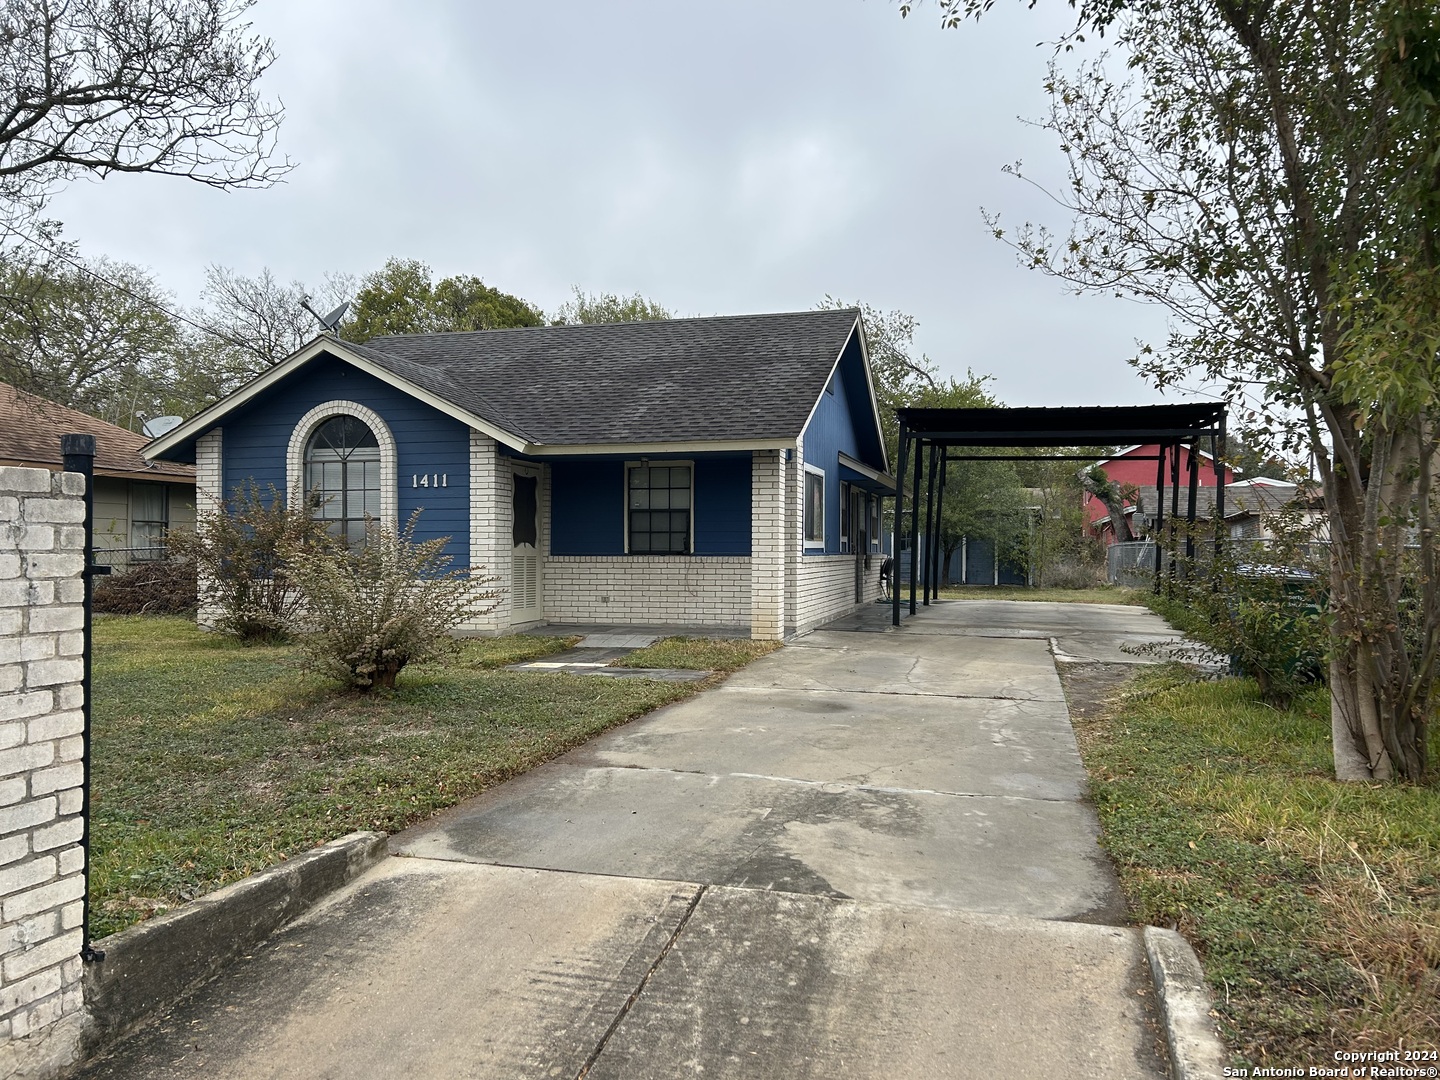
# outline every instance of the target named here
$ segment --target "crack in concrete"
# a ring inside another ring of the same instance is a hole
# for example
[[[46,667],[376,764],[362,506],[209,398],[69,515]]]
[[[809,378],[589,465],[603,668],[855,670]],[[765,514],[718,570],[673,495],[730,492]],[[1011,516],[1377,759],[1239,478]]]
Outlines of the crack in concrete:
[[[575,1080],[584,1080],[600,1057],[613,1036],[635,1005],[651,978],[675,945],[708,889],[708,885],[700,884],[675,929],[622,1006],[614,1019],[576,1075]]]
[[[565,763],[571,767],[588,771],[640,771],[679,775],[705,776],[715,780],[726,778],[751,779],[809,787],[841,789],[830,793],[840,794],[850,791],[866,791],[879,793],[905,795],[929,795],[958,798],[993,799],[1026,802],[1059,803],[1075,803],[1075,799],[930,789],[916,789],[874,784],[849,784],[832,780],[819,780],[743,772],[716,773],[700,770],[687,770],[637,764],[607,765],[585,765]]]
[[[821,687],[791,687],[727,685],[717,688],[726,692],[750,692],[773,693],[777,691],[803,693],[865,694],[906,697],[913,696],[965,700],[988,700],[1042,703],[1063,703],[1063,698],[1043,698],[1030,696],[950,694],[919,690],[904,690],[840,689]]]

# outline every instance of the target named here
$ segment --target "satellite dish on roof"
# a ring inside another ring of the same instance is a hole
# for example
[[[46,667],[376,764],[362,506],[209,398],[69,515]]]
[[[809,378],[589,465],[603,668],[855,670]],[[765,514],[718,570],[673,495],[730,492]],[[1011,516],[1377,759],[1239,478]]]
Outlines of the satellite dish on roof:
[[[147,420],[143,426],[144,435],[152,439],[159,438],[183,423],[183,417],[172,415],[166,415]]]
[[[302,297],[300,301],[301,306],[318,321],[327,333],[337,333],[339,325],[347,312],[350,305],[348,301],[343,303],[327,314],[322,316],[310,306],[308,297]]]

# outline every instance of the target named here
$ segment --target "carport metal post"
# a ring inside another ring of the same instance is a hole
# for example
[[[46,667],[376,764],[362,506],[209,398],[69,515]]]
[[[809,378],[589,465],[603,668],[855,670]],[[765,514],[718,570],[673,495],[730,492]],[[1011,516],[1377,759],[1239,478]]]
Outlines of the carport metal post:
[[[892,609],[892,625],[898,627],[900,622],[899,560],[901,556],[900,538],[903,525],[905,472],[907,467],[909,446],[909,435],[905,421],[901,419],[899,427],[898,463],[894,513],[892,529],[891,597]]]
[[[1166,459],[1166,446],[1162,441],[1159,445],[1159,452],[1157,456],[1157,502],[1154,533],[1155,554],[1154,559],[1155,576],[1153,590],[1156,595],[1160,594],[1163,562],[1162,551],[1164,519],[1164,482]]]
[[[1173,538],[1175,522],[1179,517],[1180,461],[1181,443],[1177,440],[1173,445],[1170,463],[1171,477],[1171,533]],[[1173,586],[1177,569],[1173,542],[1167,574],[1167,597],[1173,597]]]
[[[1188,579],[1193,573],[1193,565],[1195,556],[1194,529],[1197,512],[1199,474],[1199,438],[1198,436],[1189,444],[1188,479],[1188,506],[1186,540],[1186,574]]]
[[[917,599],[916,595],[917,579],[919,573],[918,548],[921,467],[921,455],[924,448],[924,440],[917,437],[915,441],[914,464],[912,482],[911,543],[910,555],[909,611],[912,616],[917,612]]]
[[[935,571],[932,578],[934,599],[938,600],[938,594],[942,573],[945,569],[944,560],[944,551],[940,536],[948,468],[948,457],[942,446],[938,449],[938,460],[939,464],[935,530],[936,549],[935,554]]]
[[[1226,452],[1226,414],[1222,411],[1219,417],[1215,437],[1215,450],[1213,463],[1216,476],[1217,488],[1215,497],[1214,522],[1215,536],[1214,543],[1215,567],[1218,567],[1222,549],[1224,524],[1225,490],[1226,490],[1225,467],[1222,460]],[[1217,583],[1218,578],[1213,567],[1211,574],[1212,584]]]
[[[937,444],[932,441],[929,448],[928,460],[926,464],[926,484],[927,490],[925,532],[925,551],[922,578],[922,596],[924,605],[929,607],[931,599],[933,547],[936,519],[935,509]]]

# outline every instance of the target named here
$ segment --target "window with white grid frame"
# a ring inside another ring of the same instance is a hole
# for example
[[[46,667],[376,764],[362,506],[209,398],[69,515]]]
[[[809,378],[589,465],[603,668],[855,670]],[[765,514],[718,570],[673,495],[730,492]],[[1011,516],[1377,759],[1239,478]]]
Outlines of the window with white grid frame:
[[[693,473],[691,464],[642,464],[627,463],[627,519],[628,551],[633,554],[688,554],[691,550],[693,491]]]

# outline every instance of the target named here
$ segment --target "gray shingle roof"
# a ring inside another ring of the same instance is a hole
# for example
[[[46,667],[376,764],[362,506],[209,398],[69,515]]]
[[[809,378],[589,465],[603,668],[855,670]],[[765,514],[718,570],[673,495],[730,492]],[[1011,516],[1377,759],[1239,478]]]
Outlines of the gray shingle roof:
[[[662,321],[382,337],[351,348],[392,373],[531,443],[553,445],[784,439],[798,437],[860,315],[854,308],[793,313],[680,319]]]
[[[1225,517],[1229,518],[1241,514],[1272,514],[1290,504],[1297,494],[1296,485],[1286,483],[1251,483],[1241,479],[1226,485]],[[1210,520],[1214,515],[1216,488],[1200,486],[1197,490],[1197,520]],[[1144,515],[1153,517],[1156,511],[1157,489],[1154,484],[1139,487],[1137,498],[1139,511]],[[1179,498],[1179,511],[1181,518],[1187,514],[1188,502],[1187,481],[1182,470]],[[1165,492],[1164,514],[1168,517],[1173,508],[1174,488],[1167,485]]]

